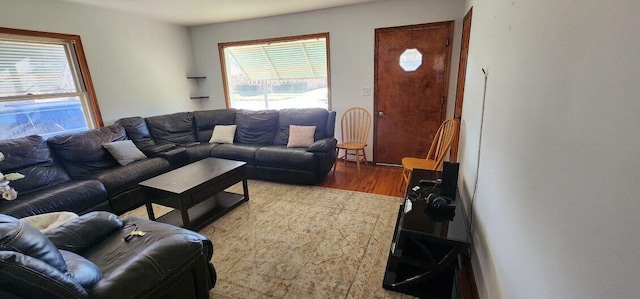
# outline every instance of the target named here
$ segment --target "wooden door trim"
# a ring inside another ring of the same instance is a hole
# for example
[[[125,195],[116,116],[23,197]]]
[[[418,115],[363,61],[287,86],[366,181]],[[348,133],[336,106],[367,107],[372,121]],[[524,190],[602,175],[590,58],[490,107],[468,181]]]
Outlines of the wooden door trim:
[[[454,111],[454,115],[453,117],[461,123],[461,117],[463,105],[465,84],[466,84],[466,75],[467,63],[462,65],[463,58],[467,61],[469,45],[471,27],[472,13],[473,7],[471,7],[463,19],[460,57],[458,71],[458,76]],[[460,129],[455,134],[450,151],[450,162],[457,162],[460,136]],[[469,21],[469,30],[465,33],[465,26]],[[466,43],[466,51],[464,46]]]
[[[447,47],[448,49],[445,65],[449,65],[449,67],[445,69],[444,93],[442,96],[444,97],[443,106],[441,110],[440,123],[446,118],[446,109],[448,100],[449,78],[450,76],[452,49],[454,29],[454,20],[447,21],[401,26],[378,28],[374,29],[374,90],[373,121],[373,163],[371,164],[377,165],[377,150],[376,152],[377,142],[378,116],[378,73],[378,58],[379,34],[391,31],[404,30],[429,29],[434,28],[444,27],[449,30],[449,39]]]

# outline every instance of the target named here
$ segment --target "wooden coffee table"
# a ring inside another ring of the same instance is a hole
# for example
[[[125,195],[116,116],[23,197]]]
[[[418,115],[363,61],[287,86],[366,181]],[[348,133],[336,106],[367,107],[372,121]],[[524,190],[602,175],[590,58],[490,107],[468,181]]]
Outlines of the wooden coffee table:
[[[156,219],[159,221],[197,231],[214,221],[244,202],[249,200],[247,181],[245,173],[245,162],[234,161],[215,158],[206,158],[152,178],[139,183],[145,193],[145,202],[148,214],[150,220],[156,220],[151,204],[153,203],[173,208],[175,209],[171,212]],[[223,191],[241,180],[243,184],[243,194],[237,194]]]

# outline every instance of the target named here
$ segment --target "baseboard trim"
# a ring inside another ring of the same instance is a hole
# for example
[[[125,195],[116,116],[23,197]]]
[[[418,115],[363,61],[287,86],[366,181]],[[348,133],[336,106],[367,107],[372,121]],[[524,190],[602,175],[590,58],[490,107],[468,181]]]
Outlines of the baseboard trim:
[[[402,167],[402,165],[396,164],[378,163],[376,163],[372,161],[367,161],[366,160],[366,165],[371,166],[379,166],[398,167]],[[339,158],[337,159],[338,163],[344,163],[344,158]],[[354,160],[347,160],[348,163],[356,163],[356,161]],[[360,161],[364,163],[365,161]]]

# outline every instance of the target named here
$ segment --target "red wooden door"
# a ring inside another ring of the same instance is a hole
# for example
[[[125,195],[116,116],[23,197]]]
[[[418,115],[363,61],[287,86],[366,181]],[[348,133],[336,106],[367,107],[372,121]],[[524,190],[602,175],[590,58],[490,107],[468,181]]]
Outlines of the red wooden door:
[[[403,156],[425,157],[437,130],[445,117],[451,52],[450,42],[453,34],[453,21],[407,26],[376,29],[375,33],[374,126],[374,162],[378,163],[399,165]]]

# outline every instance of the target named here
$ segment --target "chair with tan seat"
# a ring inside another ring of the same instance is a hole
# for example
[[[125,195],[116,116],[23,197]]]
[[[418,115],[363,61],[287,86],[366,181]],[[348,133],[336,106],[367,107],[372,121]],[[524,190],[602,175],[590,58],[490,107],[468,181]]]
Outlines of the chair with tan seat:
[[[401,189],[404,184],[408,184],[409,178],[412,170],[416,168],[438,171],[442,170],[443,161],[452,144],[453,138],[458,129],[458,121],[454,119],[446,119],[440,126],[435,135],[426,158],[404,157],[402,160],[403,169],[402,174]]]
[[[358,171],[358,176],[360,176],[360,162],[362,161],[367,162],[366,154],[364,150],[367,145],[367,140],[372,120],[371,114],[364,108],[360,107],[354,107],[347,110],[343,115],[341,121],[341,142],[336,145],[336,160],[334,164],[334,172],[338,161],[338,157],[341,149],[345,151],[343,158],[346,166],[348,156],[350,155],[354,156]]]

